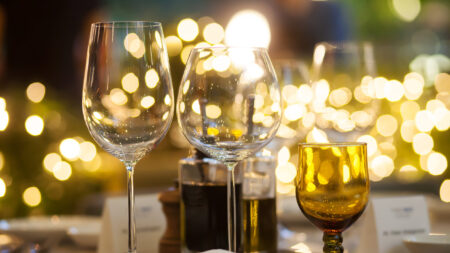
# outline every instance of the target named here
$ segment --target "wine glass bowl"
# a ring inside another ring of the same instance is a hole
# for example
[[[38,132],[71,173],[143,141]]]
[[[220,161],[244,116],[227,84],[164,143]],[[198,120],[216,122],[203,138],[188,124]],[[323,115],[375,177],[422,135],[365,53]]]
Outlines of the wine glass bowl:
[[[280,95],[277,79],[265,49],[259,48],[235,48],[211,47],[209,48],[196,48],[191,52],[181,84],[177,104],[177,113],[180,125],[184,134],[189,142],[205,153],[223,162],[236,162],[250,156],[270,141],[278,128],[281,116]]]
[[[297,177],[295,181],[296,185],[296,197],[298,205],[305,216],[316,226],[324,232],[324,252],[343,252],[341,232],[353,224],[360,216],[363,212],[368,201],[369,195],[369,183],[367,161],[367,148],[365,143],[343,143],[309,144],[299,144],[299,161]]]
[[[156,22],[136,21],[128,22],[108,22],[92,24],[87,56],[82,98],[82,106],[85,122],[92,137],[103,149],[123,162],[127,168],[128,192],[128,252],[136,252],[136,233],[134,213],[134,188],[133,184],[134,166],[143,156],[155,148],[165,135],[173,118],[174,106],[173,93],[166,46],[162,39],[164,37],[160,23]]]

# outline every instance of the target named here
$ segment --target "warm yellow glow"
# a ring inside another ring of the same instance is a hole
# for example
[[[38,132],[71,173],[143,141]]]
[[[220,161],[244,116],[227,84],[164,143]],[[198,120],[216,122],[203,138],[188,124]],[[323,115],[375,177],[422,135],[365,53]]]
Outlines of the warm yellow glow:
[[[164,98],[164,103],[169,106],[171,105],[171,98],[168,93]]]
[[[398,101],[403,97],[404,93],[404,89],[402,83],[396,80],[390,80],[385,86],[384,94],[385,94],[386,99],[392,102]]]
[[[53,174],[56,179],[60,181],[65,181],[69,179],[72,173],[72,169],[70,164],[66,162],[62,161],[60,162],[58,162],[53,169]]]
[[[285,109],[284,116],[287,120],[291,121],[295,121],[301,118],[306,112],[306,108],[304,105],[298,104],[292,104],[294,105],[290,105]]]
[[[392,174],[392,173],[394,169],[394,164],[393,160],[389,157],[385,155],[381,155],[376,157],[375,157],[370,164],[370,168],[373,172],[373,173],[379,177],[387,177]]]
[[[74,139],[72,138],[68,138],[61,141],[59,148],[60,152],[67,160],[72,161],[77,160],[80,154],[80,147],[79,143]]]
[[[117,105],[123,105],[127,103],[128,102],[128,98],[126,94],[124,93],[122,89],[116,88],[115,88],[111,90],[110,94],[110,98],[113,103]]]
[[[435,176],[443,174],[447,168],[448,164],[446,157],[442,154],[437,152],[434,152],[430,153],[427,159],[427,169],[430,174]]]
[[[43,164],[44,168],[49,172],[53,172],[53,169],[57,163],[62,161],[61,157],[59,154],[55,153],[49,153],[44,157]]]
[[[417,113],[418,112],[420,111],[420,107],[418,103],[414,101],[406,101],[404,102],[403,102],[400,108],[400,111],[403,119],[406,120],[414,120]]]
[[[44,85],[42,83],[38,82],[34,82],[29,85],[26,90],[26,94],[29,100],[35,103],[37,103],[41,102],[45,95],[46,89]]]
[[[373,120],[373,116],[372,116],[368,113],[365,111],[356,111],[352,113],[350,117],[356,124],[357,125],[361,127],[365,127],[369,126],[372,122]]]
[[[381,116],[380,116],[377,121],[376,124],[377,131],[382,135],[386,137],[391,136],[395,133],[398,127],[398,124],[396,119],[392,115],[386,114]]]
[[[208,118],[215,119],[219,118],[221,115],[221,108],[219,106],[212,104],[208,104],[205,109],[206,113],[206,115]]]
[[[434,117],[435,122],[435,126],[438,131],[447,131],[450,127],[450,111],[446,109],[440,109],[435,112]]]
[[[297,97],[297,91],[298,91],[297,87],[291,84],[287,84],[282,88],[282,92],[281,93],[283,98],[288,104],[292,104],[296,102],[297,102],[298,98]]]
[[[140,103],[142,107],[147,109],[151,107],[155,103],[155,99],[151,96],[146,96],[142,98],[141,103]]]
[[[422,110],[417,113],[415,117],[415,123],[418,130],[424,132],[428,132],[432,130],[434,126],[433,119],[433,115],[431,112],[424,110]]]
[[[5,162],[4,156],[2,152],[0,152],[0,170],[2,170],[4,166]]]
[[[304,127],[309,129],[310,128],[314,126],[316,119],[315,113],[309,112],[305,114],[302,119],[302,123]]]
[[[212,61],[212,68],[217,71],[220,72],[226,71],[229,67],[230,67],[231,63],[230,57],[229,57],[225,55],[219,55],[221,56],[214,57],[214,59]]]
[[[133,73],[126,73],[128,74],[124,75],[121,81],[123,89],[129,93],[133,93],[138,89],[139,85],[139,80],[137,76]]]
[[[136,58],[141,58],[145,53],[145,46],[144,44],[136,33],[128,33],[124,40],[124,46],[127,51]]]
[[[317,129],[315,126],[307,135],[306,139],[308,143],[315,143],[313,142],[322,143],[327,143],[329,142],[327,136],[327,135],[323,130]]]
[[[177,30],[179,37],[183,40],[189,42],[194,40],[197,36],[199,32],[199,29],[197,23],[193,19],[187,18],[182,20],[181,20],[178,25]]]
[[[148,70],[145,75],[145,81],[148,88],[152,88],[151,89],[156,87],[159,81],[159,76],[155,69],[152,68]]]
[[[444,93],[445,92],[450,93],[450,75],[446,73],[441,73],[437,75],[435,79],[435,87],[436,91],[440,93]]]
[[[319,65],[322,64],[323,60],[325,55],[326,49],[324,45],[320,44],[315,48],[313,57],[313,61],[315,65]]]
[[[348,165],[343,165],[343,182],[345,183],[349,182],[350,178],[350,167],[349,169]]]
[[[407,120],[403,122],[401,126],[401,136],[405,142],[409,142],[410,144],[413,140],[413,138],[418,132],[418,131],[413,120]]]
[[[165,119],[166,121],[169,115],[169,112],[165,112],[162,117],[163,122]]]
[[[352,97],[352,93],[350,89],[346,87],[341,88],[337,89],[336,89],[332,91],[331,92],[328,99],[331,105],[332,105],[335,107],[339,107],[343,106],[347,104],[351,101]]]
[[[301,242],[296,244],[292,246],[291,245],[291,249],[295,250],[294,251],[294,252],[307,253],[312,253],[311,248],[310,250],[309,246],[304,243]]]
[[[23,194],[23,200],[27,206],[34,207],[40,204],[41,202],[41,194],[38,188],[33,186],[26,189]]]
[[[0,111],[2,111],[6,110],[6,100],[2,97],[0,97]]]
[[[313,97],[313,92],[310,86],[305,84],[301,84],[297,91],[297,96],[298,100],[302,103],[307,104],[311,102]]]
[[[207,129],[207,135],[214,136],[218,135],[220,132],[217,128],[209,127]]]
[[[323,102],[327,100],[330,91],[330,87],[328,81],[324,79],[322,79],[317,82],[313,84],[313,88],[314,96],[315,100]]]
[[[203,36],[206,41],[212,44],[216,44],[221,42],[223,39],[225,35],[225,33],[223,27],[219,24],[215,23],[211,23],[207,25],[206,25],[203,31]]]
[[[420,0],[392,0],[392,5],[394,10],[397,17],[406,22],[410,22],[414,20],[419,14],[421,9],[421,5]]]
[[[402,167],[401,167],[399,171],[402,172],[414,172],[418,171],[417,168],[413,167],[415,166],[410,165],[406,165]]]
[[[32,115],[27,118],[25,122],[25,128],[28,133],[33,136],[37,136],[41,134],[44,128],[44,123],[43,119],[39,116],[35,115]]]
[[[169,36],[165,38],[165,42],[167,46],[168,54],[170,56],[175,56],[179,54],[181,52],[182,46],[183,45],[181,40],[176,36]]]
[[[285,183],[289,183],[293,181],[296,176],[296,169],[295,165],[289,162],[288,162],[278,166],[275,171],[277,179],[282,182]]]
[[[385,98],[385,88],[388,82],[388,81],[386,78],[382,77],[378,77],[373,80],[373,84],[375,92],[375,97],[379,99],[381,99]]]
[[[183,95],[186,95],[189,89],[190,85],[190,80],[187,80],[183,85]]]
[[[200,115],[201,113],[200,109],[200,105],[198,99],[196,100],[192,103],[192,109],[195,113]]]
[[[102,161],[101,156],[97,155],[92,161],[88,162],[84,162],[83,164],[83,168],[88,171],[93,172],[97,171],[101,166],[102,165]]]
[[[405,97],[410,100],[417,100],[422,94],[423,93],[424,81],[423,77],[419,74],[415,73],[410,73],[405,76],[405,78],[404,83],[403,83],[405,91]]]
[[[287,146],[283,146],[278,153],[278,163],[280,164],[284,164],[288,162],[290,158],[291,155],[288,147]]]
[[[443,181],[440,188],[440,198],[443,202],[450,203],[450,179],[447,179]]]
[[[6,193],[6,185],[3,179],[1,177],[0,180],[0,197],[4,197]]]
[[[81,160],[86,162],[91,161],[94,159],[97,153],[96,148],[94,144],[88,141],[84,142],[83,141],[80,145],[80,153],[79,157]]]
[[[242,10],[235,14],[231,19],[226,28],[225,35],[225,41],[228,46],[242,46],[261,47],[268,48],[270,42],[271,36],[269,24],[266,18],[260,13],[254,10]]]
[[[194,47],[193,45],[188,45],[186,46],[182,49],[180,56],[181,60],[184,64],[186,64],[186,63],[191,51]]]
[[[367,154],[370,156],[374,155],[376,152],[378,148],[376,139],[373,137],[369,135],[362,135],[364,136],[360,136],[357,140],[358,142],[362,142],[367,143]]]
[[[0,111],[0,131],[4,131],[7,127],[9,122],[9,115],[7,111]]]
[[[413,148],[416,153],[420,155],[425,155],[431,152],[434,145],[434,142],[432,138],[429,134],[425,133],[417,133],[413,138]]]

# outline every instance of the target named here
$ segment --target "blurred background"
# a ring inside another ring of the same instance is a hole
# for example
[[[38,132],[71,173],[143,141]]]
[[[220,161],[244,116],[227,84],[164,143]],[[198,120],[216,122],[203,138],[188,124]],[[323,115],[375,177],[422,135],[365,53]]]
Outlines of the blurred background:
[[[292,194],[297,161],[297,142],[343,140],[368,142],[370,174],[373,192],[416,192],[435,195],[443,202],[450,202],[450,173],[448,169],[450,132],[450,2],[446,0],[386,0],[372,1],[350,0],[274,0],[240,1],[173,0],[157,1],[132,0],[48,1],[4,0],[0,2],[0,206],[0,219],[36,214],[69,214],[76,213],[99,214],[103,197],[126,193],[125,171],[120,162],[102,150],[93,142],[84,123],[81,110],[81,95],[90,26],[93,22],[117,20],[146,20],[162,22],[170,60],[173,83],[176,95],[187,57],[191,49],[197,46],[226,44],[267,47],[278,74],[285,103],[285,117],[275,140],[268,149],[278,160],[276,171],[278,182],[277,191],[281,194]],[[376,71],[375,76],[362,78],[360,87],[353,90],[333,83],[345,83],[347,76],[340,76],[334,80],[325,80],[318,86],[312,84],[315,60],[321,58],[321,48],[314,45],[324,41],[363,41],[371,43]],[[164,141],[136,166],[136,193],[157,192],[172,186],[177,176],[178,160],[188,155],[188,145],[175,120]],[[320,91],[330,108],[325,116],[316,112],[308,95]],[[346,105],[353,99],[364,105],[364,109]],[[132,53],[137,58],[143,56],[138,46]],[[213,68],[205,62],[203,71]]]

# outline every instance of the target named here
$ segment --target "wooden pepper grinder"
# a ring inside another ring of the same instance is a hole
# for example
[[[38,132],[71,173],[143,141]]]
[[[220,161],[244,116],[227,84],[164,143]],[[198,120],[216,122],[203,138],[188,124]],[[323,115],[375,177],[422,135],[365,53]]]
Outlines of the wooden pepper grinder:
[[[161,201],[163,211],[165,215],[166,221],[167,226],[165,232],[160,240],[159,245],[159,253],[180,253],[180,195],[178,187],[172,187],[165,191],[160,193],[159,198],[160,203]]]

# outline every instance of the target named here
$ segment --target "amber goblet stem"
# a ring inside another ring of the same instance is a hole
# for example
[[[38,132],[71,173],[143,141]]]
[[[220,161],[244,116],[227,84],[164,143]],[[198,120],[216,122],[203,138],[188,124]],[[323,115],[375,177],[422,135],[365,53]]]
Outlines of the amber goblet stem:
[[[323,236],[323,240],[324,244],[323,251],[325,253],[343,253],[344,249],[342,245],[343,240],[342,236],[340,232],[324,232]]]

